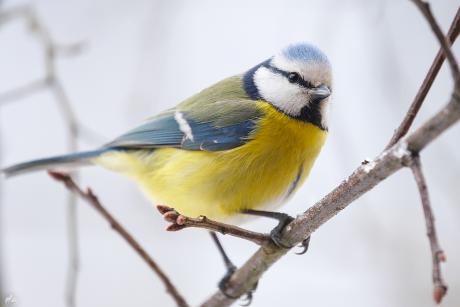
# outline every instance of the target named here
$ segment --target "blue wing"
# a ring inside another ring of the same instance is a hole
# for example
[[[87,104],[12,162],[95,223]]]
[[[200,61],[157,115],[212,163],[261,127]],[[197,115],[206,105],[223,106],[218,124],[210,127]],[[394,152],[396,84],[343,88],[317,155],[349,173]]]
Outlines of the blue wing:
[[[151,148],[172,147],[190,150],[218,151],[231,149],[242,145],[250,139],[251,132],[255,129],[257,118],[252,117],[241,120],[235,123],[229,123],[217,126],[213,120],[206,121],[193,119],[187,112],[171,110],[153,118],[136,128],[119,137],[112,142],[106,145],[106,147],[127,149],[134,148]]]

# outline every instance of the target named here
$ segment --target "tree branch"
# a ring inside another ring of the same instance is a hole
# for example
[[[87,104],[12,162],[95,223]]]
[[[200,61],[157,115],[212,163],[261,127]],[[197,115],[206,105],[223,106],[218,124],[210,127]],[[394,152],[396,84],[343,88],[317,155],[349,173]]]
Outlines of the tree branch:
[[[84,191],[78,186],[68,174],[58,172],[48,171],[49,175],[56,180],[63,183],[69,191],[83,199],[105,218],[112,228],[115,231],[126,241],[147,264],[158,276],[165,286],[167,291],[173,298],[179,307],[187,307],[189,306],[167,276],[158,265],[132,236],[102,205],[90,188]]]
[[[440,48],[423,82],[403,120],[399,126],[395,131],[390,141],[385,149],[389,148],[398,142],[402,137],[406,135],[411,126],[423,103],[445,59],[443,48]],[[457,38],[460,32],[460,6],[450,26],[450,28],[447,37],[448,41],[452,44]]]
[[[409,165],[412,171],[419,190],[426,223],[427,234],[430,244],[432,256],[432,277],[434,286],[433,297],[436,303],[440,303],[447,292],[448,288],[442,277],[440,263],[446,261],[445,255],[439,244],[436,232],[434,218],[428,193],[428,190],[425,178],[422,170],[420,158],[418,155],[414,155]]]
[[[267,243],[271,240],[269,235],[251,231],[232,225],[219,222],[212,220],[204,216],[193,218],[182,215],[170,207],[160,205],[156,207],[161,214],[162,214],[166,221],[171,222],[171,223],[167,228],[168,231],[178,231],[183,229],[192,227],[197,228],[201,228],[213,231],[218,232],[224,235],[228,234],[229,235],[250,241],[259,245],[263,245]]]

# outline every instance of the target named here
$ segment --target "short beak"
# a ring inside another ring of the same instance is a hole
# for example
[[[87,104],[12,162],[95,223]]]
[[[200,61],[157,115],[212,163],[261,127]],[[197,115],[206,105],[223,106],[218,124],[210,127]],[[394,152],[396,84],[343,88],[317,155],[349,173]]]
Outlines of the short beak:
[[[312,100],[315,101],[320,101],[330,96],[331,94],[331,90],[325,85],[320,85],[320,86],[313,88],[310,91],[310,95],[312,96]]]

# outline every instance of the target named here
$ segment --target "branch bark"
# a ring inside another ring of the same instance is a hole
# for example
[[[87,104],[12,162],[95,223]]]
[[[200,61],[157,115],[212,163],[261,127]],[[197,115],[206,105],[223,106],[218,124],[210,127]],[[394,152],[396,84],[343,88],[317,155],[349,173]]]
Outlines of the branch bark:
[[[71,193],[77,195],[84,200],[106,219],[114,231],[118,233],[136,252],[158,276],[165,286],[167,291],[175,301],[178,307],[187,307],[189,306],[165,273],[161,269],[157,263],[151,258],[147,252],[121,224],[105,209],[91,189],[87,188],[87,190],[83,191],[68,174],[49,171],[49,175],[56,180],[63,183]]]

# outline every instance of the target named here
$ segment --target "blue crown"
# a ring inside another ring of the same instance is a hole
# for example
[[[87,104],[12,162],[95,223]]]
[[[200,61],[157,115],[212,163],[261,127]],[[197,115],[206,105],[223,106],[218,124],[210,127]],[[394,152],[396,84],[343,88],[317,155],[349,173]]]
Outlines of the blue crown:
[[[296,60],[305,62],[312,61],[317,62],[321,62],[329,65],[329,61],[325,54],[319,49],[311,44],[305,43],[296,43],[289,46],[282,50],[282,54],[287,58],[291,60]]]

